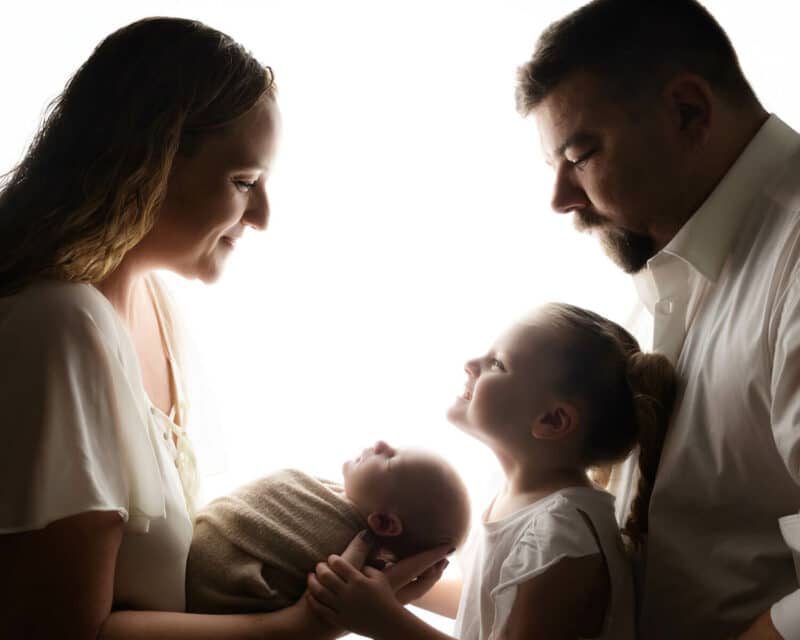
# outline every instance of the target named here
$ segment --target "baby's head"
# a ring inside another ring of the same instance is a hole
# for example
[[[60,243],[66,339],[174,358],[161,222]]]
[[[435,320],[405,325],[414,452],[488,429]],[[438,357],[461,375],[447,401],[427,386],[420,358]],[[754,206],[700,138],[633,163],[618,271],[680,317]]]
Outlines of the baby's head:
[[[448,462],[439,456],[420,449],[395,449],[383,441],[378,441],[374,446],[366,449],[356,458],[343,464],[344,491],[348,498],[367,521],[369,527],[378,538],[381,545],[397,557],[404,557],[435,546],[446,545],[456,548],[462,543],[469,526],[470,506],[467,490],[462,480]]]

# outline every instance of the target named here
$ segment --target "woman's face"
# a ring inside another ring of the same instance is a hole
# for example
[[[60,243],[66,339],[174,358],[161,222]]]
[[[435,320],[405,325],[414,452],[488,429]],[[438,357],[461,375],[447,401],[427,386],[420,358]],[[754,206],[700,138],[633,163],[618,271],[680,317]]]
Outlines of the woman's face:
[[[200,142],[199,149],[190,155],[177,154],[169,176],[166,196],[153,228],[141,244],[157,265],[189,278],[197,278],[205,282],[213,282],[220,276],[225,262],[247,227],[259,230],[266,229],[269,216],[269,207],[266,184],[275,151],[280,125],[279,112],[273,99],[263,98],[238,120],[218,132],[209,134]]]

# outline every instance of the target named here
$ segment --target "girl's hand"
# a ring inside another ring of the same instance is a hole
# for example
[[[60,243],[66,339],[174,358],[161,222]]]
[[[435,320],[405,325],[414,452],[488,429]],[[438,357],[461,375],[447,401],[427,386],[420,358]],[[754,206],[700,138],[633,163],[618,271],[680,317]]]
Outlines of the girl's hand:
[[[317,565],[315,574],[310,574],[308,580],[307,600],[310,607],[316,614],[333,626],[343,627],[361,635],[372,637],[386,630],[387,626],[403,614],[404,610],[402,604],[396,599],[392,586],[384,573],[369,566],[360,571],[339,556],[334,555],[329,557],[328,562]]]
[[[330,556],[328,563],[320,563],[317,567],[317,573],[309,576],[308,600],[312,610],[329,622],[362,633],[365,628],[361,624],[371,625],[377,620],[379,624],[378,630],[385,628],[386,620],[380,616],[390,616],[402,611],[402,605],[419,598],[431,588],[441,576],[448,563],[445,557],[452,549],[441,546],[405,559],[388,567],[383,573],[370,567],[365,568],[363,574],[360,570],[374,545],[374,538],[368,530],[356,536],[341,556]],[[371,615],[379,610],[379,614]]]

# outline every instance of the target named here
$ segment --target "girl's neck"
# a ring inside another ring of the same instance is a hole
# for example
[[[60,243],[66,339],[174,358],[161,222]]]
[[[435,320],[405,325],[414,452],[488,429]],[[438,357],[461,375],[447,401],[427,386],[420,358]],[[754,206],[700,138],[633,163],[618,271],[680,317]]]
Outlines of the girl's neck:
[[[506,478],[503,489],[499,492],[487,514],[487,521],[498,520],[559,490],[570,487],[593,487],[583,468],[567,466],[556,467],[539,464],[526,465],[498,456]]]

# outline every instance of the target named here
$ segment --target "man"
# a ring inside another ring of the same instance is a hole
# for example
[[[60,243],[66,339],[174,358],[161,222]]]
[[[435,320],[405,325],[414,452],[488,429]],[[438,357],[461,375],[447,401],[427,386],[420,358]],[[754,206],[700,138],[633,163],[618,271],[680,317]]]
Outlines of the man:
[[[741,71],[729,39],[708,12],[693,0],[595,0],[545,30],[530,61],[519,70],[518,110],[536,119],[544,152],[556,175],[551,205],[559,213],[573,212],[576,228],[596,233],[609,256],[635,279],[642,300],[654,316],[654,348],[667,354],[677,367],[682,383],[652,494],[648,543],[642,559],[639,630],[644,639],[800,638],[800,238],[800,136],[761,106]],[[629,464],[615,471],[620,504],[627,503],[636,478]]]

